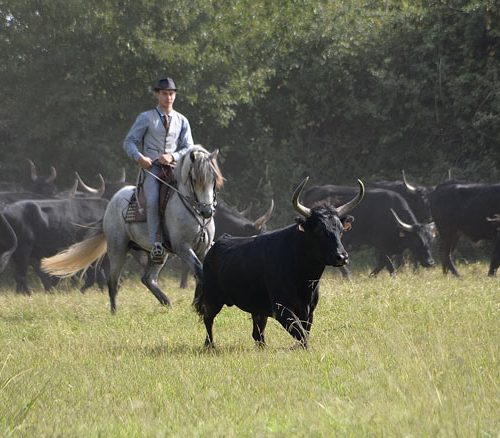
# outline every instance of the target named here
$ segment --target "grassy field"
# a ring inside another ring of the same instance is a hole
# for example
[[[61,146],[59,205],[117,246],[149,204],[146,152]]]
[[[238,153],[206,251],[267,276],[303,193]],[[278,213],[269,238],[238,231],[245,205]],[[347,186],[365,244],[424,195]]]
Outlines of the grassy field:
[[[293,339],[272,319],[267,328],[267,348],[261,351],[253,345],[250,316],[233,308],[225,308],[214,323],[215,352],[202,349],[205,331],[191,305],[193,292],[177,289],[177,278],[165,277],[161,283],[175,305],[172,311],[162,308],[137,280],[126,280],[118,296],[118,314],[110,315],[107,294],[94,290],[84,295],[69,287],[54,294],[36,293],[30,298],[5,290],[0,291],[0,436],[69,436],[73,437],[114,436],[236,436],[240,437],[293,436],[459,436],[498,437],[500,433],[499,350],[499,280],[486,277],[486,264],[459,266],[464,278],[446,278],[436,269],[419,273],[403,272],[393,279],[385,274],[370,280],[363,271],[348,282],[328,271],[321,283],[322,291],[313,326],[308,351],[293,348]]]

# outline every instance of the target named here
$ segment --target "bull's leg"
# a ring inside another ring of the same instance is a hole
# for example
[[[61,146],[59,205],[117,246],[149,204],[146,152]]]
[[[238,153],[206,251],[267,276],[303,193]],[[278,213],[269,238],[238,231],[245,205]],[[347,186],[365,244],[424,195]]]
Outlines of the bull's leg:
[[[374,268],[370,274],[370,277],[374,277],[385,267],[386,267],[391,275],[395,272],[395,269],[393,264],[389,257],[384,253],[382,252],[377,252],[376,257],[376,264]]]
[[[45,291],[49,292],[55,287],[56,287],[60,280],[59,278],[52,276],[49,275],[42,271],[41,271],[40,267],[40,263],[39,262],[37,263],[33,263],[32,266],[36,274],[37,274],[41,281]]]
[[[166,262],[167,258],[166,256],[162,264],[154,263],[150,260],[147,267],[145,272],[141,279],[142,283],[149,289],[162,305],[172,307],[171,302],[167,296],[163,293],[158,284],[158,278],[161,271]]]
[[[206,329],[207,335],[205,341],[205,348],[214,348],[213,335],[213,322],[216,316],[220,311],[224,305],[213,305],[211,306],[204,306],[204,314],[203,319]]]
[[[452,260],[452,255],[456,246],[458,242],[459,237],[458,233],[453,233],[453,232],[445,235],[441,234],[440,248],[439,246],[440,253],[440,257],[442,264],[443,273],[446,274],[450,272],[455,276],[460,276]]]
[[[496,274],[497,270],[500,265],[500,235],[496,240],[494,246],[494,247],[491,258],[489,271],[488,274],[490,276],[496,276]]]
[[[280,324],[298,341],[303,348],[307,348],[307,332],[303,325],[304,319],[302,320],[293,312],[289,309],[281,305],[277,304],[277,310],[275,313],[275,317]]]
[[[306,331],[308,338],[312,326],[313,320],[314,310],[316,309],[319,299],[319,283],[318,283],[311,297],[311,301],[307,309],[307,318],[304,327]]]
[[[109,259],[106,254],[103,259],[99,262],[94,264],[86,273],[84,277],[85,281],[83,286],[81,286],[80,291],[81,293],[85,293],[85,291],[96,283],[101,292],[102,292],[104,288],[107,283],[107,279],[109,275]]]
[[[253,326],[252,336],[255,341],[259,347],[265,346],[265,340],[264,333],[266,326],[268,318],[267,316],[256,314],[252,314]]]
[[[389,272],[389,273],[391,276],[395,274],[396,270],[396,269],[390,257],[386,255],[385,260],[385,266]]]
[[[84,283],[80,288],[80,292],[84,294],[86,290],[93,286],[96,281],[97,275],[98,275],[97,270],[97,266],[93,265],[85,272],[84,279]]]
[[[27,258],[23,257],[12,258],[12,263],[14,272],[14,276],[16,284],[16,292],[28,295],[31,295],[31,291],[28,286],[27,281],[27,273],[29,264]]]
[[[394,265],[395,269],[399,269],[405,265],[405,261],[403,252],[399,253],[394,255]]]

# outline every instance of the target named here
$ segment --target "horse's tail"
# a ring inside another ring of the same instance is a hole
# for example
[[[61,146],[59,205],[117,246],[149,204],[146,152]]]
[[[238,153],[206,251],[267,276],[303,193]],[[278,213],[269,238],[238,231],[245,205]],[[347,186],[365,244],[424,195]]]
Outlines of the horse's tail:
[[[204,311],[205,305],[204,300],[203,281],[202,279],[198,279],[196,283],[195,293],[192,305],[198,314],[202,317],[204,316]]]
[[[54,276],[63,277],[70,277],[81,271],[85,272],[95,261],[103,257],[107,251],[107,246],[105,234],[101,233],[74,244],[62,251],[51,257],[42,259],[41,266],[42,271]]]

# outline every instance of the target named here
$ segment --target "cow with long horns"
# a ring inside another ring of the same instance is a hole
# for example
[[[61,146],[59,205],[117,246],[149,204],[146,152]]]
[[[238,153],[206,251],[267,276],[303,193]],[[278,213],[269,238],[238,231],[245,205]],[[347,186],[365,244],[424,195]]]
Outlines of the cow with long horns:
[[[269,317],[275,318],[303,347],[307,347],[307,342],[319,296],[319,282],[326,265],[343,266],[348,262],[348,255],[341,242],[342,233],[351,226],[353,218],[347,214],[363,199],[364,185],[359,180],[359,193],[351,200],[340,207],[323,206],[310,209],[299,203],[299,197],[308,179],[302,181],[293,194],[292,205],[303,217],[295,224],[279,230],[252,237],[223,237],[214,244],[207,254],[203,266],[203,281],[198,282],[193,305],[204,321],[207,333],[205,344],[208,348],[213,346],[212,322],[224,305],[230,306],[235,305],[241,309],[252,314],[253,324],[252,338],[260,345],[265,344],[264,331]]]
[[[356,211],[356,226],[352,233],[346,236],[345,243],[347,247],[356,248],[367,246],[375,249],[376,257],[376,264],[369,275],[376,276],[385,267],[392,275],[396,269],[392,260],[392,256],[402,254],[404,250],[409,249],[414,257],[424,267],[433,267],[435,263],[432,255],[431,244],[433,236],[433,228],[431,224],[419,223],[405,199],[395,192],[390,190],[367,188],[363,202]],[[303,203],[310,207],[323,204],[336,205],[344,203],[347,199],[351,199],[356,191],[356,187],[325,185],[312,187],[304,193]]]

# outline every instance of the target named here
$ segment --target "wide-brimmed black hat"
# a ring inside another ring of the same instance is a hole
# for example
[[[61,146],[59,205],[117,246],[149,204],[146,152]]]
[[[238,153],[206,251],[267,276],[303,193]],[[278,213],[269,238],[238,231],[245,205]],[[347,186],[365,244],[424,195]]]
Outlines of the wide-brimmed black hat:
[[[174,82],[172,78],[166,77],[168,78],[159,79],[155,86],[154,87],[154,91],[165,90],[172,90],[176,91],[176,87]]]

